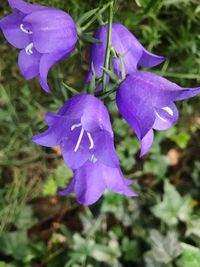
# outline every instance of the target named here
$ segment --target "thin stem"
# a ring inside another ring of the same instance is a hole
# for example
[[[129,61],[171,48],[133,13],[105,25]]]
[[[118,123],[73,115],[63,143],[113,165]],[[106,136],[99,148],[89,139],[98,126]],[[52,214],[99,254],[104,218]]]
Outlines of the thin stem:
[[[112,30],[113,14],[113,0],[108,4],[110,4],[109,9],[108,22],[107,39],[106,53],[105,55],[104,68],[107,69],[109,68],[110,56],[111,52],[112,40]],[[105,71],[103,71],[103,77],[102,81],[103,87],[103,92],[105,92],[106,88],[107,75]]]
[[[103,14],[106,9],[110,6],[110,1],[109,3],[102,7],[102,9],[100,9],[97,13],[85,26],[81,27],[82,32],[86,30],[91,26],[89,25],[92,25],[95,20],[97,20],[100,15]]]

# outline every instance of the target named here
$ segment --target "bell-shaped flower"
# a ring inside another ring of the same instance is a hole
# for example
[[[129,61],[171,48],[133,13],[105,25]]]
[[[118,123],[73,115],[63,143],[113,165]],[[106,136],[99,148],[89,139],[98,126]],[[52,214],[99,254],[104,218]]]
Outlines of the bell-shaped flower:
[[[74,48],[77,41],[77,33],[75,23],[69,15],[63,11],[54,8],[26,3],[24,0],[8,0],[10,5],[14,12],[0,20],[0,27],[5,37],[10,44],[17,48],[21,49],[18,59],[18,65],[24,77],[28,80],[38,76],[39,78],[40,84],[46,92],[50,91],[47,81],[48,72],[52,65],[68,56],[69,54]]]
[[[96,202],[103,194],[106,189],[116,193],[121,194],[128,196],[137,196],[137,193],[133,192],[129,187],[130,184],[132,184],[132,181],[123,177],[122,173],[119,167],[115,168],[110,167],[102,163],[98,160],[89,160],[82,166],[78,169],[74,171],[74,176],[69,186],[65,189],[60,191],[60,195],[67,195],[74,192],[78,202],[84,205],[90,205]]]
[[[117,92],[116,99],[118,108],[120,113],[133,129],[141,144],[141,151],[140,155],[143,156],[150,148],[153,142],[154,135],[153,130],[166,130],[176,123],[179,116],[178,111],[174,103],[174,102],[193,97],[199,93],[200,93],[200,87],[196,88],[183,88],[172,82],[171,82],[164,78],[152,73],[144,72],[137,72],[127,76],[127,77],[121,84]]]
[[[47,113],[46,116],[46,121],[49,127],[49,129],[42,133],[33,137],[33,141],[43,146],[50,147],[60,145],[63,155],[64,160],[69,168],[76,169],[83,165],[88,159],[95,160],[109,166],[114,167],[119,165],[118,159],[114,148],[113,139],[113,133],[108,112],[102,101],[91,95],[87,94],[84,94],[73,97],[67,101],[57,114]]]
[[[112,61],[114,70],[118,76],[121,76],[121,72],[122,66],[121,62],[122,60],[125,68],[126,74],[130,74],[136,71],[138,67],[152,67],[157,65],[161,63],[165,60],[164,57],[158,56],[147,51],[130,31],[126,27],[119,23],[113,23],[112,28],[112,48],[115,50],[116,56],[114,56]],[[102,77],[103,71],[102,67],[104,66],[104,60],[106,51],[107,37],[107,29],[108,27],[107,24],[100,27],[97,31],[94,36],[98,40],[102,43],[97,43],[91,44],[90,52],[90,56],[91,66],[92,66],[88,75],[86,78],[86,82],[88,82],[92,79],[93,73],[93,66],[95,71],[95,72],[98,77]]]

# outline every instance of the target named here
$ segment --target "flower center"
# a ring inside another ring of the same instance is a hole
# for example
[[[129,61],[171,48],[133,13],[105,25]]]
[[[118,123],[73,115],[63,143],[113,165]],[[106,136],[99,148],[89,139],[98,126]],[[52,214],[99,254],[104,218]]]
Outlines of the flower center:
[[[81,127],[81,129],[76,145],[74,149],[74,152],[77,152],[81,143],[85,130],[83,128],[81,123],[77,124],[72,125],[71,130],[72,131],[77,128]],[[90,148],[91,150],[94,146],[94,142],[90,133],[88,132],[86,132],[89,140],[90,142],[89,150]]]
[[[165,111],[171,116],[175,115],[174,114],[173,110],[169,107],[165,106],[167,107],[164,107],[161,109]],[[161,116],[156,112],[157,117],[163,121],[163,122],[167,122],[167,119],[166,119]]]
[[[31,43],[28,45],[27,46],[25,49],[27,55],[29,55],[33,54],[32,47],[33,49],[33,43]]]
[[[20,27],[21,31],[27,34],[31,35],[33,32],[27,28],[24,27],[24,24],[20,24]]]

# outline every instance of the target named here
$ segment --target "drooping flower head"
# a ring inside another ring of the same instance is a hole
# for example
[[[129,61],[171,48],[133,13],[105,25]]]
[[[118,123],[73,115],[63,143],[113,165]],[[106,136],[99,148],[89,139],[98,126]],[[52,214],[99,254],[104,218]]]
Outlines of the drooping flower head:
[[[200,87],[196,88],[183,88],[172,82],[171,82],[164,78],[152,73],[144,72],[137,72],[128,76],[121,84],[117,92],[116,101],[120,113],[133,129],[141,143],[141,156],[147,153],[151,146],[153,141],[153,129],[158,130],[166,130],[176,123],[179,117],[177,109],[174,102],[193,97],[199,93],[200,93]]]
[[[18,65],[24,77],[28,80],[38,76],[42,87],[46,92],[50,91],[47,81],[48,72],[52,65],[65,58],[74,48],[77,41],[77,33],[75,24],[70,16],[63,11],[54,8],[26,3],[24,0],[8,0],[9,3],[14,12],[0,20],[0,27],[9,43],[15,47],[21,49],[18,59]]]
[[[73,168],[75,175],[68,189],[63,191],[66,194],[75,191],[78,201],[83,204],[88,205],[94,203],[103,193],[106,188],[118,193],[130,195],[136,195],[127,187],[130,183],[123,177],[119,168],[119,162],[115,150],[113,142],[113,133],[108,112],[106,108],[102,102],[94,96],[85,94],[74,97],[67,101],[57,114],[46,113],[46,121],[50,128],[41,134],[37,135],[32,138],[33,142],[45,146],[50,147],[60,145],[64,160],[69,168]]]
[[[74,176],[69,186],[65,189],[60,191],[60,195],[67,195],[73,192],[75,192],[76,197],[79,203],[85,205],[90,205],[94,203],[101,197],[105,190],[105,189],[109,189],[110,191],[128,196],[137,196],[137,193],[133,192],[129,187],[132,183],[132,181],[123,177],[122,173],[119,167],[115,168],[110,167],[97,161],[95,162],[88,161],[78,169],[74,171]]]
[[[121,56],[125,67],[126,75],[136,71],[138,67],[152,67],[158,65],[164,61],[164,57],[158,56],[147,51],[130,31],[120,23],[113,23],[112,28],[112,46],[116,53]],[[107,24],[100,27],[97,31],[94,36],[97,39],[101,41],[101,43],[96,43],[91,45],[90,54],[90,60],[94,67],[97,76],[101,77],[103,73],[104,59],[106,51],[107,33]],[[121,74],[121,64],[119,58],[113,57],[113,66],[116,73],[119,77]],[[93,74],[92,67],[86,79],[88,83],[91,79]]]

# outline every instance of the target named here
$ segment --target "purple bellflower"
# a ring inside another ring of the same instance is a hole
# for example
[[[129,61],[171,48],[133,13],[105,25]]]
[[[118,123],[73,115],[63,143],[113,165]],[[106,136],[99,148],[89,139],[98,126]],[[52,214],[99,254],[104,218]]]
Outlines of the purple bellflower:
[[[61,193],[67,194],[74,191],[79,202],[88,206],[98,200],[106,188],[118,193],[135,196],[136,194],[129,189],[130,181],[124,178],[119,167],[119,162],[115,150],[113,142],[113,133],[108,112],[106,108],[102,102],[94,96],[86,94],[82,94],[74,97],[67,101],[57,114],[46,113],[46,121],[49,127],[50,128],[41,134],[37,135],[32,138],[33,142],[48,147],[60,145],[64,160],[68,167],[74,170],[74,177],[69,187]]]
[[[140,156],[142,156],[148,152],[153,142],[154,135],[152,130],[166,130],[176,123],[179,117],[177,109],[174,102],[193,97],[199,93],[200,93],[200,87],[196,88],[183,88],[172,82],[171,82],[164,78],[152,73],[144,72],[136,72],[128,76],[121,84],[117,92],[116,99],[118,108],[120,113],[133,129],[141,144],[141,151]]]
[[[47,81],[48,72],[52,65],[68,56],[74,48],[77,41],[77,33],[75,24],[70,16],[63,11],[53,8],[27,3],[22,0],[8,0],[9,3],[14,12],[0,20],[0,27],[5,37],[10,44],[17,48],[21,49],[18,59],[18,65],[24,77],[28,80],[38,76],[42,87],[46,92],[50,92],[50,90]]]
[[[138,67],[152,67],[162,63],[165,59],[164,57],[158,56],[147,51],[140,43],[136,38],[126,27],[119,23],[113,23],[112,28],[112,46],[116,53],[116,55],[121,55],[125,67],[126,75],[136,71]],[[101,41],[101,43],[96,43],[91,45],[90,54],[90,60],[94,67],[96,74],[99,78],[102,77],[103,71],[102,67],[104,66],[104,59],[106,51],[107,35],[107,24],[100,27],[97,31],[94,36],[97,39]],[[121,74],[121,64],[119,58],[113,57],[113,64],[114,70],[119,77]],[[86,82],[88,82],[92,79],[93,73],[92,66],[89,73],[86,78]]]

